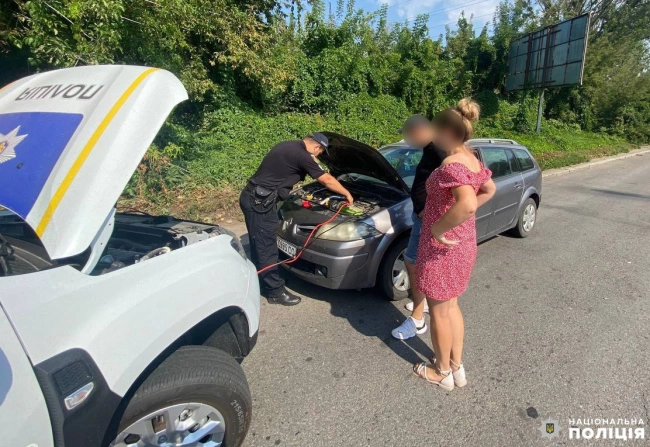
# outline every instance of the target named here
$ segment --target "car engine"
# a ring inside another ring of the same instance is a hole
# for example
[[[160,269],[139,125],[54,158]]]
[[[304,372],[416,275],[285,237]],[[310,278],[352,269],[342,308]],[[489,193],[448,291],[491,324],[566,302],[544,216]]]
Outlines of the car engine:
[[[114,231],[102,256],[91,274],[96,275],[101,275],[160,256],[164,255],[185,246],[223,234],[235,235],[216,225],[205,224],[178,220],[170,216],[154,216],[134,214],[116,214]]]
[[[294,192],[293,196],[305,201],[309,202],[314,206],[319,206],[334,211],[338,211],[346,199],[342,196],[328,189],[317,183],[313,183],[302,188]],[[370,193],[362,192],[357,193],[356,191],[350,190],[355,200],[353,205],[353,209],[359,210],[359,216],[366,216],[378,211],[381,206],[381,197]]]

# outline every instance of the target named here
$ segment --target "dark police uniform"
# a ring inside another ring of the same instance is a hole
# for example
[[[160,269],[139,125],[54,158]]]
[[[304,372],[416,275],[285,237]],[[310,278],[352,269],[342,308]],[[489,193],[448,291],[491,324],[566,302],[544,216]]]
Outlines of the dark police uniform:
[[[307,152],[304,142],[300,140],[282,142],[276,145],[264,158],[258,169],[240,195],[240,205],[245,218],[250,244],[251,259],[258,270],[278,262],[278,252],[276,238],[276,234],[280,224],[277,213],[277,201],[286,199],[296,183],[303,180],[307,174],[316,180],[325,173],[311,154]],[[280,278],[278,267],[276,266],[259,275],[261,292],[267,297],[277,297],[284,292],[284,281]]]

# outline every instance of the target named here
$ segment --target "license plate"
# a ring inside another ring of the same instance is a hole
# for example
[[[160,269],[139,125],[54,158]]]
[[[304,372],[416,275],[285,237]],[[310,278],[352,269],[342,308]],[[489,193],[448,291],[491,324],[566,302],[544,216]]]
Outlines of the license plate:
[[[291,257],[295,257],[297,253],[297,247],[294,245],[278,237],[277,240],[277,246],[279,250],[280,250]]]

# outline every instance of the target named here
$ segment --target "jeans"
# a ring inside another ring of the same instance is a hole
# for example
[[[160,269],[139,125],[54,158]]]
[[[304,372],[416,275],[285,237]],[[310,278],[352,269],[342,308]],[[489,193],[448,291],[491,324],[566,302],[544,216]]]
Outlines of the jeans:
[[[404,260],[412,264],[416,264],[417,255],[422,223],[421,218],[417,214],[413,213],[412,215],[413,225],[410,235],[408,245],[405,251],[404,256]]]

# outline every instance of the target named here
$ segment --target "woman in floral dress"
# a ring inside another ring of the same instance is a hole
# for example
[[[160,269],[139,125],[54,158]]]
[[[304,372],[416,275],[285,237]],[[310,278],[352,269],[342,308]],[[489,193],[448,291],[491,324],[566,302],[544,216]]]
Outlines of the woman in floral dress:
[[[479,106],[469,99],[462,99],[457,106],[440,112],[434,119],[438,134],[436,143],[447,155],[441,166],[433,172],[427,181],[427,201],[423,216],[422,233],[417,254],[417,287],[427,298],[430,310],[432,342],[435,354],[434,364],[418,363],[412,368],[418,376],[446,390],[453,390],[454,386],[462,387],[467,384],[462,359],[464,324],[462,314],[457,302],[458,298],[467,288],[471,272],[476,259],[477,248],[475,224],[475,211],[495,194],[496,188],[491,178],[491,174],[464,144],[471,136],[473,129],[471,122],[478,120]]]

